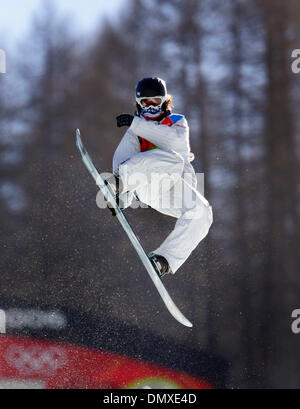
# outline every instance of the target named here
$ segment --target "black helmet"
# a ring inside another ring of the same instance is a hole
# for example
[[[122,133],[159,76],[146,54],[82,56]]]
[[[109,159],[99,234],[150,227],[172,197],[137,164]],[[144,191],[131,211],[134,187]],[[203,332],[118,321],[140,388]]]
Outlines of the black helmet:
[[[167,90],[165,81],[157,77],[149,77],[143,79],[137,83],[136,90],[136,98],[159,97],[166,97],[167,95]]]

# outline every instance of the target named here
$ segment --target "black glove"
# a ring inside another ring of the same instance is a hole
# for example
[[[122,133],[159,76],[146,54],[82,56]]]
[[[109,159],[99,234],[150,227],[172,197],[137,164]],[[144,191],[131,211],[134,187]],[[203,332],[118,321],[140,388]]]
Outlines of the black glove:
[[[116,117],[117,122],[117,126],[119,127],[126,126],[130,127],[132,122],[134,118],[134,116],[129,114],[122,114]]]

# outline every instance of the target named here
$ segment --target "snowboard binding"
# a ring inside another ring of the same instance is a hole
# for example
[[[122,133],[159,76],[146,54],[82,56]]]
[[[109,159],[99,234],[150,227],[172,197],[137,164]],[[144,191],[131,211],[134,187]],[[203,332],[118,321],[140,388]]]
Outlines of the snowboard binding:
[[[160,278],[161,278],[168,274],[171,274],[172,272],[168,262],[163,256],[159,255],[157,255],[151,252],[148,256],[151,262]]]
[[[124,210],[127,207],[126,202],[126,198],[124,192],[121,196],[120,191],[120,183],[121,185],[120,179],[118,176],[113,174],[108,178],[104,180],[105,185],[108,187],[115,198],[117,204],[120,210]],[[108,202],[107,198],[105,198],[107,202],[108,207],[111,212],[113,216],[116,216],[116,210],[111,203]]]

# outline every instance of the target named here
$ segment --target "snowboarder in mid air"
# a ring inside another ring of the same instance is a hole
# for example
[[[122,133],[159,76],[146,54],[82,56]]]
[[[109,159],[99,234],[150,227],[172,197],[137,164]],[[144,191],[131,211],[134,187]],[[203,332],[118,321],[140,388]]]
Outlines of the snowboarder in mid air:
[[[149,258],[161,277],[170,273],[174,274],[186,260],[199,243],[206,236],[213,221],[212,211],[210,205],[197,189],[197,180],[192,164],[194,157],[190,150],[189,131],[187,121],[183,115],[172,113],[172,97],[168,95],[165,80],[155,77],[141,79],[136,85],[136,111],[134,116],[130,114],[121,114],[116,118],[118,127],[129,126],[113,156],[113,171],[115,184],[110,177],[109,184],[114,186],[114,192],[121,208],[128,208],[135,197],[141,202],[162,213],[177,218],[175,228],[158,248],[149,254]]]

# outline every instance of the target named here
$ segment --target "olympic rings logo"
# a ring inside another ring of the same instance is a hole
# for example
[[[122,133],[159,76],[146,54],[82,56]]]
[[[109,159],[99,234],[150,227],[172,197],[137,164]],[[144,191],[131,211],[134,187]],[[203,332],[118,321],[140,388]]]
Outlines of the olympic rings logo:
[[[9,365],[17,369],[21,375],[36,375],[51,376],[55,374],[57,370],[66,364],[67,358],[65,351],[61,348],[53,346],[54,347],[31,346],[27,347],[16,345],[11,345],[6,351],[6,360]]]

